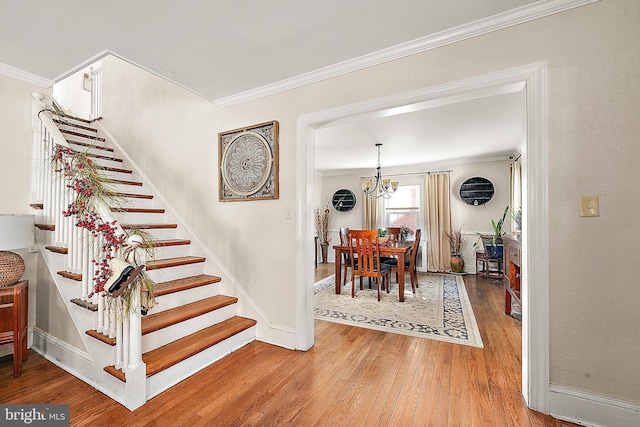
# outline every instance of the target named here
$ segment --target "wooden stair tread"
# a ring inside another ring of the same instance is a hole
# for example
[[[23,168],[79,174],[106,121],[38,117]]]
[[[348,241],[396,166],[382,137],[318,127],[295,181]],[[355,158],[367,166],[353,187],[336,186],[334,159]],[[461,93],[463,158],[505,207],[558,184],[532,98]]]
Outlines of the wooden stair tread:
[[[172,246],[189,245],[192,241],[188,239],[169,239],[167,240],[160,240],[152,241],[151,244],[154,247],[165,247]]]
[[[69,144],[77,145],[89,148],[106,151],[110,152],[114,152],[113,148],[87,143],[79,141],[72,140],[66,139]]]
[[[57,274],[63,277],[73,280],[78,281],[82,281],[82,274],[77,273],[73,273],[65,271],[58,271]]]
[[[66,122],[62,120],[57,119],[53,119],[54,123],[59,124],[64,126],[68,126],[73,127],[92,132],[96,133],[98,132],[96,128],[94,128],[87,126],[81,125],[76,123],[72,123]]]
[[[136,181],[122,180],[116,179],[112,179],[107,183],[112,184],[128,185],[133,186],[142,186],[143,184],[142,182]],[[121,194],[123,193],[113,192],[108,192],[109,195],[114,195]]]
[[[126,378],[125,373],[121,370],[114,367],[116,366],[111,365],[110,366],[106,366],[103,370],[108,373],[115,377],[121,381],[126,383]]]
[[[105,142],[105,138],[94,136],[96,135],[87,134],[66,129],[60,129],[60,133],[81,137],[86,138],[97,141],[101,142]]]
[[[159,213],[161,214],[165,212],[165,209],[157,208],[132,208],[116,207],[112,207],[109,209],[113,212],[134,213]]]
[[[151,376],[180,362],[222,341],[255,325],[257,321],[237,316],[231,318],[158,348],[143,355],[143,360],[146,365],[147,376]]]
[[[179,257],[148,261],[146,264],[146,269],[147,271],[159,269],[178,266],[191,264],[204,262],[207,259],[203,257],[188,256],[184,257]]]
[[[52,113],[54,116],[67,118],[73,120],[83,122],[88,124],[92,123],[92,120],[90,120],[71,115],[60,111],[56,111]]]
[[[42,210],[44,206],[43,203],[34,203],[30,204],[30,208]]]
[[[97,312],[98,310],[98,305],[76,298],[75,298],[71,300],[71,302],[79,306],[87,309],[91,311]]]
[[[103,166],[96,166],[96,169],[106,171],[122,173],[127,174],[132,174],[133,172],[132,170],[120,168],[111,167]]]
[[[177,224],[121,224],[122,229],[158,229],[173,228],[177,228]]]
[[[86,334],[95,338],[113,347],[116,343],[116,338],[112,338],[105,335],[101,333],[96,330],[87,330]]]
[[[49,246],[45,246],[45,249],[55,253],[66,254],[64,255],[68,254],[68,248],[63,247]]]
[[[130,193],[113,192],[108,194],[115,197],[128,198],[151,199],[153,199],[154,195],[146,195],[142,194]]]
[[[235,297],[231,297],[223,295],[215,295],[215,296],[199,300],[195,302],[161,312],[148,315],[142,319],[142,336],[179,323],[236,303],[239,300]]]
[[[233,317],[158,348],[142,355],[143,362],[146,364],[146,376],[148,377],[156,374],[204,350],[217,344],[234,335],[254,326],[257,322],[254,320],[245,318],[238,316]],[[112,365],[104,368],[104,370],[125,383],[126,377],[123,371]]]
[[[35,227],[41,230],[48,231],[55,231],[55,225],[51,224],[35,224]]]
[[[155,295],[159,296],[194,288],[222,281],[220,277],[202,274],[202,275],[187,277],[165,282],[157,283],[155,287]]]

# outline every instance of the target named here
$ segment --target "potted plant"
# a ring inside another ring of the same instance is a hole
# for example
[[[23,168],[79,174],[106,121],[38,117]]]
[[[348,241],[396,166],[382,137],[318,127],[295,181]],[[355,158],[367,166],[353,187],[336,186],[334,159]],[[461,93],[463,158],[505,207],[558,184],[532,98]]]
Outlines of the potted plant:
[[[388,231],[385,229],[382,228],[378,229],[378,240],[379,244],[385,244],[389,239]]]
[[[504,234],[502,230],[507,213],[509,209],[508,205],[503,212],[502,218],[497,221],[493,219],[491,220],[493,231],[493,235],[481,235],[481,237],[485,251],[488,257],[494,259],[503,257],[503,242],[502,235]]]
[[[452,230],[451,234],[447,234],[448,239],[450,244],[451,255],[451,259],[450,263],[452,272],[457,273],[462,273],[464,269],[465,262],[462,254],[468,242],[462,233],[460,227]]]
[[[405,225],[402,225],[401,228],[401,241],[406,241],[407,237],[410,235],[414,235],[414,231],[412,229]]]

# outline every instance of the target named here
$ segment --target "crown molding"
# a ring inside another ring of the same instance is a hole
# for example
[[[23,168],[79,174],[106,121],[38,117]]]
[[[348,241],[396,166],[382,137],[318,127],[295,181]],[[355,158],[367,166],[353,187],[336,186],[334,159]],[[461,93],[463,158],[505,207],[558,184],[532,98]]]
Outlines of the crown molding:
[[[264,97],[356,71],[467,39],[527,22],[596,2],[601,0],[543,0],[532,4],[443,31],[350,60],[339,63],[254,89],[214,100],[215,105],[221,108],[227,107]]]
[[[0,74],[20,80],[24,82],[38,86],[42,88],[47,88],[53,86],[53,81],[18,69],[5,64],[0,63]]]

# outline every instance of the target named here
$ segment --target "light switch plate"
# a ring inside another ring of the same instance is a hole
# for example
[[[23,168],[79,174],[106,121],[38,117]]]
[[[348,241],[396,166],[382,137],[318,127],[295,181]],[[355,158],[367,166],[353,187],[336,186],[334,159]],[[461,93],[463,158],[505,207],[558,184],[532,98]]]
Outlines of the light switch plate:
[[[598,195],[590,195],[588,196],[580,196],[580,217],[599,217],[599,200]]]

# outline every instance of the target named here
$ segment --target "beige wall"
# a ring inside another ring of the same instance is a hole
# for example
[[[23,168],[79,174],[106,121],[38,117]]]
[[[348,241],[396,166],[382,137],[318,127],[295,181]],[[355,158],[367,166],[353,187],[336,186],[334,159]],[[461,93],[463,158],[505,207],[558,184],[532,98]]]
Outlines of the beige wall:
[[[218,258],[238,286],[245,288],[274,324],[295,328],[294,294],[296,237],[294,221],[283,218],[286,207],[295,207],[296,135],[296,116],[335,107],[546,60],[547,64],[548,99],[549,191],[547,206],[549,214],[550,298],[550,374],[552,383],[640,403],[640,368],[633,355],[640,354],[640,342],[633,326],[640,324],[640,292],[631,269],[638,252],[638,242],[629,238],[639,228],[630,207],[638,199],[636,158],[640,155],[638,110],[640,105],[638,68],[639,4],[632,0],[605,0],[584,7],[275,95],[220,110],[194,95],[138,72],[118,68],[117,86],[107,89],[108,67],[104,63],[105,89],[128,95],[126,102],[104,106],[104,118],[126,121],[130,126],[116,136]],[[280,200],[272,201],[222,204],[217,202],[217,132],[275,119],[280,122]],[[578,199],[581,194],[600,194],[601,217],[581,218],[578,214]]]
[[[552,384],[640,404],[640,340],[636,329],[640,322],[640,289],[634,269],[639,249],[637,217],[631,208],[637,204],[640,173],[635,165],[640,154],[638,113],[640,109],[639,40],[640,3],[635,0],[604,0],[590,5],[279,94],[223,109],[158,79],[120,65],[104,66],[105,93],[120,94],[119,102],[104,105],[105,124],[127,123],[127,129],[115,129],[118,140],[218,259],[232,281],[247,292],[275,325],[284,329],[295,327],[295,267],[296,237],[295,220],[284,219],[285,208],[295,208],[296,151],[296,119],[299,115],[542,61],[547,63],[548,154],[549,184],[547,206],[549,218],[550,377]],[[280,200],[223,204],[217,202],[217,132],[275,119],[280,122]],[[24,159],[21,149],[14,148],[13,139],[21,139],[29,124],[19,125],[28,110],[2,131],[2,147]],[[578,197],[583,194],[600,194],[600,218],[581,218],[578,214]],[[22,185],[16,176],[28,179],[28,174],[4,157],[3,179]],[[6,189],[12,208],[28,203],[27,190]],[[22,83],[10,82],[11,90],[21,90]],[[0,89],[5,90],[6,79],[2,78]],[[7,110],[3,91],[3,114]]]
[[[51,90],[47,89],[0,74],[0,139],[0,148],[4,154],[0,158],[0,168],[2,181],[0,203],[0,214],[34,214],[30,208],[31,198],[31,181],[33,170],[33,138],[30,123],[32,95],[34,91],[50,96]],[[45,279],[49,276],[42,271],[46,266],[41,256],[26,249],[15,250],[25,261],[26,271],[22,278],[29,281],[29,327],[37,327],[78,347],[83,348],[82,342],[55,287]],[[0,355],[11,353],[10,347],[5,347],[0,351]],[[55,312],[55,318],[50,314]]]

